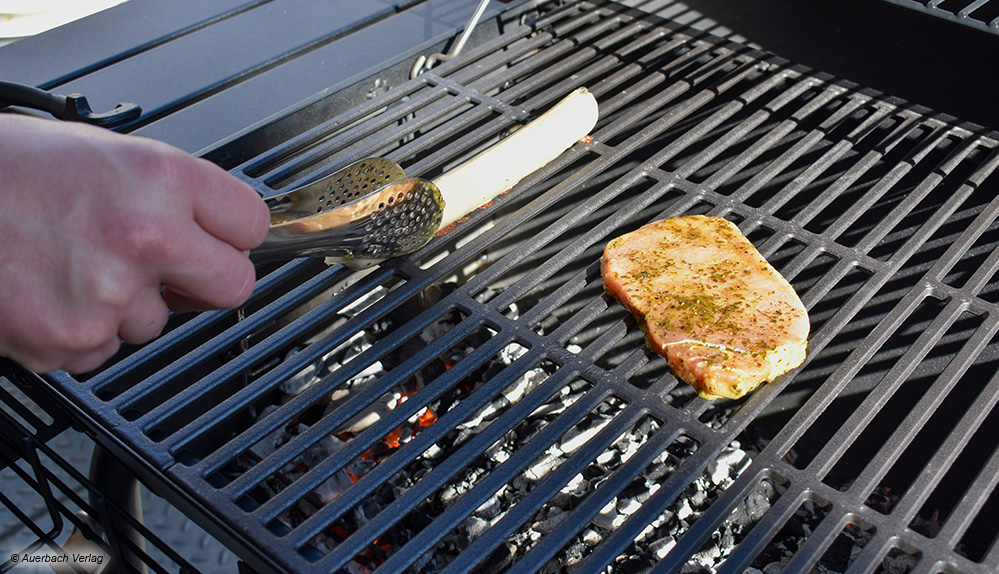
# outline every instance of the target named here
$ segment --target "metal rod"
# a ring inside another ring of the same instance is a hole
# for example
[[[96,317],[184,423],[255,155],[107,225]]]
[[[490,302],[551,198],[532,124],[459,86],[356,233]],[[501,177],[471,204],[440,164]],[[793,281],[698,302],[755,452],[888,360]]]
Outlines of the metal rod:
[[[441,53],[433,54],[427,57],[421,55],[417,60],[411,72],[411,78],[415,78],[423,71],[431,68],[438,62],[446,62],[456,57],[460,54],[472,32],[477,25],[490,1],[488,0],[480,0],[473,14],[460,35],[455,45],[447,54]]]
[[[126,561],[141,574],[146,574],[148,570],[146,564],[134,553],[125,551],[125,544],[114,544],[116,536],[122,536],[132,542],[139,552],[145,554],[145,538],[127,521],[113,521],[103,519],[107,514],[107,501],[121,510],[127,513],[141,523],[142,519],[142,507],[139,481],[131,471],[99,444],[94,447],[90,469],[90,480],[101,489],[100,492],[90,491],[90,504],[103,515],[102,520],[115,561]],[[126,571],[123,567],[118,571]]]

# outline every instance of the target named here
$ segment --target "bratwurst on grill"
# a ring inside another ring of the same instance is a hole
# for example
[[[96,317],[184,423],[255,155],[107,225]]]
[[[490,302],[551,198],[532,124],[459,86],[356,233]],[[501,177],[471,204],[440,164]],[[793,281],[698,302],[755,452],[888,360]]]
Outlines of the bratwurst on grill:
[[[602,275],[606,291],[634,314],[651,349],[666,358],[677,376],[693,386],[704,398],[740,398],[763,382],[770,381],[803,363],[810,326],[807,312],[792,286],[770,265],[733,223],[722,218],[696,215],[658,220],[614,239],[605,246],[602,261]]]

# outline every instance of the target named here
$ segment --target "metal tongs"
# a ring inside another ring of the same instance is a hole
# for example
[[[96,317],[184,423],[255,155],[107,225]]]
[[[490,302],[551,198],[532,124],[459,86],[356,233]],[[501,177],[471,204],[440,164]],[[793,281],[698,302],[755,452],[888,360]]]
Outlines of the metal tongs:
[[[393,161],[382,158],[370,158],[359,161],[315,181],[270,199],[271,226],[263,243],[249,254],[255,262],[307,256],[320,257],[354,268],[368,267],[389,258],[407,254],[417,250],[430,241],[440,226],[445,202],[436,184],[420,178],[407,178],[402,168]]]

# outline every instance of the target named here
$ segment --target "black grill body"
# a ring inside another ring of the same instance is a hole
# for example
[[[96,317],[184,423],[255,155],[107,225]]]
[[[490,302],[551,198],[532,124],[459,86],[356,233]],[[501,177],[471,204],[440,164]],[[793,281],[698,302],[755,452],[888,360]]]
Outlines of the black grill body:
[[[173,318],[166,334],[143,348],[130,348],[90,378],[16,373],[66,412],[150,486],[223,541],[253,570],[298,572],[373,571],[678,571],[699,567],[712,547],[726,554],[712,569],[732,573],[779,563],[785,572],[866,572],[887,571],[988,573],[999,569],[995,551],[997,350],[996,344],[997,144],[994,133],[753,50],[609,3],[584,0],[509,6],[461,57],[344,107],[343,91],[323,92],[201,150],[243,180],[276,193],[366,156],[389,156],[411,175],[432,178],[494,143],[580,85],[596,94],[602,114],[591,140],[573,148],[416,253],[362,273],[308,259],[261,267],[257,291],[244,309]],[[735,222],[803,297],[813,326],[804,366],[740,401],[705,401],[673,377],[661,358],[649,352],[633,319],[603,292],[598,259],[606,241],[656,218],[693,213],[720,215]],[[751,460],[694,506],[687,497],[737,447],[751,452]],[[363,431],[343,430],[393,393],[407,396]],[[517,492],[511,503],[472,536],[468,530],[500,492]],[[386,438],[429,410],[437,418],[396,446],[384,448]],[[319,381],[296,394],[286,392],[291,381],[314,370]],[[638,501],[608,525],[601,517],[624,499]],[[327,501],[329,481],[340,473],[351,478]],[[528,375],[537,381],[514,401],[510,390]],[[343,352],[359,337],[369,343],[348,359]],[[330,397],[353,384],[358,390],[337,404]],[[356,380],[373,367],[379,374],[363,387]],[[552,501],[569,497],[556,519]]]

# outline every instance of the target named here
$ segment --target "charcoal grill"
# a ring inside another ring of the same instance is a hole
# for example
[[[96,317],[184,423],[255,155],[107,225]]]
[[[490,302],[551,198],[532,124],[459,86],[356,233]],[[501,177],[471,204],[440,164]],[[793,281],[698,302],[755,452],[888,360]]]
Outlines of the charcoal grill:
[[[507,5],[458,57],[346,107],[342,90],[322,92],[199,151],[240,178],[279,193],[365,156],[388,156],[415,176],[433,178],[527,122],[576,87],[587,86],[600,102],[601,118],[591,137],[415,253],[361,273],[310,259],[260,266],[256,293],[242,310],[173,317],[164,335],[144,347],[128,347],[92,376],[32,375],[7,362],[4,369],[35,399],[90,434],[142,481],[235,551],[247,569],[260,572],[714,571],[855,572],[995,573],[999,463],[995,447],[999,370],[995,311],[999,241],[996,133],[763,53],[608,2],[578,0]],[[647,350],[635,321],[603,292],[598,261],[605,241],[657,218],[690,213],[721,215],[735,222],[802,295],[813,326],[804,366],[739,401],[705,401],[671,375],[663,360]],[[689,498],[737,449],[750,455],[706,495]],[[34,456],[52,431],[5,431],[32,441],[29,448],[4,450],[8,460]],[[342,430],[394,392],[397,405],[361,431]],[[330,409],[330,396],[377,365],[384,372]],[[389,448],[384,439],[429,413],[436,419]],[[506,508],[481,518],[501,490],[518,493]],[[287,393],[289,385],[311,371],[321,373],[304,391]],[[326,496],[328,481],[340,473],[351,477],[334,496]],[[509,390],[531,374],[534,386],[513,401]],[[370,342],[347,359],[342,351],[360,337]],[[154,130],[156,123],[139,121],[131,131]],[[338,447],[316,450],[336,432]],[[342,358],[334,370],[323,363],[333,353]],[[516,442],[498,459],[498,447]]]

